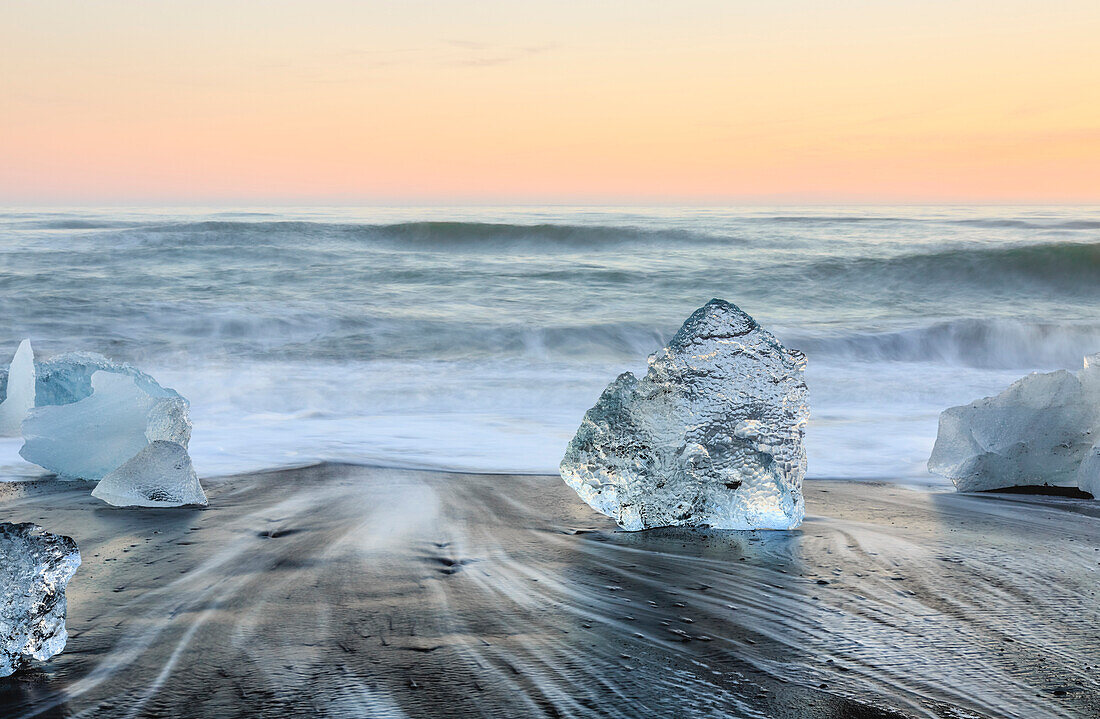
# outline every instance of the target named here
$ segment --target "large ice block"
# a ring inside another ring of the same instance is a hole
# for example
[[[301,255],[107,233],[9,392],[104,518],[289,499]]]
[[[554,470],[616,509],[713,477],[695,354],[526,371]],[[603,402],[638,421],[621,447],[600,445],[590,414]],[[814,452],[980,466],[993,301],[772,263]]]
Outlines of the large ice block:
[[[1064,370],[1048,373],[1034,373],[1020,379],[998,395],[977,400],[969,405],[949,408],[941,414],[936,442],[928,464],[930,471],[951,478],[958,491],[981,491],[1023,486],[1077,487],[1096,495],[1090,472],[1095,474],[1095,446],[1100,440],[1100,355],[1086,358],[1084,368],[1077,373]]]
[[[126,507],[173,507],[189,505],[207,506],[207,499],[200,484],[187,451],[177,443],[160,440],[152,442],[120,467],[106,475],[92,491],[92,495],[112,505]]]
[[[21,431],[21,423],[35,403],[35,367],[33,359],[33,352],[29,339],[24,339],[16,350],[8,372],[3,400],[0,404],[0,436],[19,436]]]
[[[587,503],[630,531],[670,525],[688,525],[732,529],[789,529],[799,525],[805,513],[801,485],[806,467],[804,431],[808,418],[807,389],[804,381],[805,355],[786,348],[737,306],[716,298],[692,314],[668,345],[649,357],[649,372],[639,381],[631,372],[619,376],[586,414],[561,463],[561,476]]]
[[[47,533],[33,524],[0,523],[0,639],[0,677],[8,676],[32,660],[45,660],[64,650],[67,638],[65,623],[66,607],[65,589],[81,562],[77,544],[70,538]]]
[[[191,430],[187,402],[176,393],[132,374],[94,370],[88,380],[90,393],[70,403],[33,408],[23,423],[24,446],[19,453],[26,459],[66,478],[100,479],[126,462],[155,440],[170,441],[186,448]],[[66,383],[65,388],[79,388],[79,383]]]

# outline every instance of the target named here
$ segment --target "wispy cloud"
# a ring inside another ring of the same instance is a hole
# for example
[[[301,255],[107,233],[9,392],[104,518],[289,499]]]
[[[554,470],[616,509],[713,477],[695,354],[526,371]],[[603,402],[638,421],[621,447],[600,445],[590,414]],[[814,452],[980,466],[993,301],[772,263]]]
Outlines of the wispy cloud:
[[[514,46],[507,46],[468,40],[451,40],[442,41],[456,51],[450,59],[441,59],[441,64],[462,67],[484,67],[505,64],[520,61],[533,56],[550,52],[558,48],[558,44],[549,44]]]
[[[265,63],[260,69],[266,72],[276,71],[319,83],[338,83],[359,81],[375,72],[407,67],[474,68],[486,68],[519,62],[557,50],[562,46],[555,43],[524,45],[510,45],[461,39],[442,39],[426,45],[383,48],[359,48],[346,50],[306,59],[282,60]]]

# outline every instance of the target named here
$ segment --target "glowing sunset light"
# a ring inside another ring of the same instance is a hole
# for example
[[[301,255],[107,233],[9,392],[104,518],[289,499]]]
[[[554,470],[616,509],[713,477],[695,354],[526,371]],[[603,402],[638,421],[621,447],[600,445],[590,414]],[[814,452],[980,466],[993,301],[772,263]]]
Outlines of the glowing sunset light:
[[[1089,0],[1058,2],[780,2],[776,3],[388,2],[19,2],[0,7],[3,110],[0,115],[0,201],[528,201],[1100,201],[1100,4]]]

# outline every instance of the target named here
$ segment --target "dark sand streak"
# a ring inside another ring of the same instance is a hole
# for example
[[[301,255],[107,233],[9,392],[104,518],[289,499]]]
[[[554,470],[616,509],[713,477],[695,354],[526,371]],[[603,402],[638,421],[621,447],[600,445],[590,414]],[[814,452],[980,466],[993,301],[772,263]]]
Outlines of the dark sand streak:
[[[1100,605],[1096,593],[1100,549],[1100,503],[1074,499],[919,492],[887,484],[828,481],[807,482],[808,520],[793,532],[617,531],[554,477],[471,475],[321,465],[207,482],[212,505],[206,510],[118,510],[89,498],[87,485],[46,482],[4,486],[0,499],[4,521],[33,521],[77,539],[85,561],[69,588],[69,643],[65,653],[31,671],[0,680],[0,717],[404,717],[434,716],[783,717],[1094,717],[1100,715]]]

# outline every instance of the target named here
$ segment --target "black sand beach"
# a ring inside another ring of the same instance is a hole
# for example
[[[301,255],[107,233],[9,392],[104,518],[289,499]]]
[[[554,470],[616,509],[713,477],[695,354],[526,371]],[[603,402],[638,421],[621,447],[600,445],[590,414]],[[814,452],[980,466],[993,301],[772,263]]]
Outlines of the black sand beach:
[[[1,486],[4,521],[34,521],[78,540],[84,563],[69,587],[68,649],[52,661],[0,681],[0,715],[7,717],[289,717],[554,716],[845,717],[1094,717],[1100,715],[1100,602],[1096,596],[1100,551],[1100,504],[1072,499],[925,492],[877,482],[809,481],[807,522],[793,532],[621,531],[586,507],[557,477],[447,474],[327,464],[209,481],[209,510],[115,510],[88,496],[89,485],[48,482]]]

